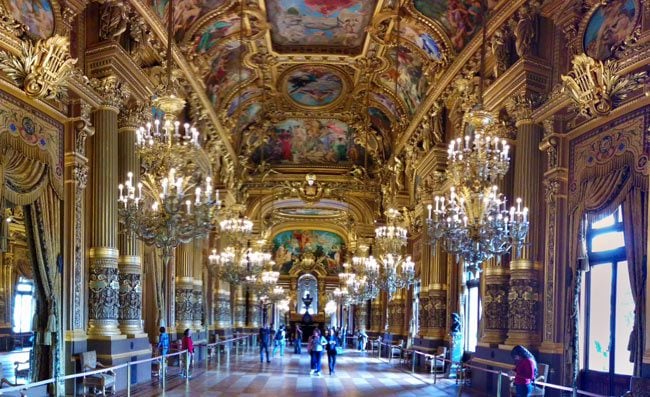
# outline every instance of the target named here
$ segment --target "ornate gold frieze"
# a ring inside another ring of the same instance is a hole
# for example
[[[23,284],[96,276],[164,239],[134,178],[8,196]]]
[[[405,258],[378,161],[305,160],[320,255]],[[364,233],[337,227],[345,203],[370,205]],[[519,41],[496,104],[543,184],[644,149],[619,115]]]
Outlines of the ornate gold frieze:
[[[607,115],[615,107],[631,92],[640,88],[645,81],[645,72],[635,73],[625,76],[620,73],[621,69],[617,61],[612,60],[602,61],[596,60],[584,54],[579,54],[572,60],[573,68],[567,75],[560,76],[564,84],[563,89],[573,101],[580,114],[588,118]]]
[[[7,51],[0,51],[0,69],[29,96],[44,99],[54,99],[59,97],[63,94],[66,80],[70,75],[77,60],[69,57],[69,41],[67,37],[56,35],[46,39],[33,41],[26,39],[21,42],[20,55],[16,56]]]

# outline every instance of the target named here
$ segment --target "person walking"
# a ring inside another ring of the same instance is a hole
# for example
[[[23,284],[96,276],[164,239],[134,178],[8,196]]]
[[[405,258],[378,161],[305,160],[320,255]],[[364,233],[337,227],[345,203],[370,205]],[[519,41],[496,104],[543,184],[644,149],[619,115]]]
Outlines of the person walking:
[[[312,338],[311,346],[312,350],[312,369],[311,373],[317,376],[321,376],[321,359],[324,348],[327,344],[327,340],[322,336],[320,330],[316,328],[313,333]]]
[[[294,353],[297,354],[301,354],[301,348],[303,333],[302,329],[301,329],[299,324],[296,324],[295,336],[294,341]]]
[[[283,357],[284,355],[284,348],[286,344],[286,333],[282,324],[278,329],[275,334],[274,341],[274,345],[272,353],[272,356],[275,357],[275,353],[278,348],[280,349],[280,356]]]
[[[517,345],[511,350],[511,355],[515,362],[514,375],[515,397],[529,397],[534,388],[533,383],[535,379],[537,370],[537,364],[534,357],[531,352],[521,345]]]
[[[187,357],[188,363],[182,368],[181,372],[181,376],[184,377],[186,376],[189,377],[189,369],[193,364],[194,351],[194,347],[190,329],[185,329],[181,343],[181,349],[188,351]]]
[[[330,329],[329,334],[327,338],[327,345],[326,345],[328,360],[329,374],[332,375],[335,373],[336,357],[337,355],[338,339],[335,333],[334,329]]]
[[[362,352],[366,352],[366,348],[368,337],[367,333],[363,329],[358,332],[358,350]]]
[[[264,362],[263,361],[263,353],[266,353],[266,362],[270,364],[269,353],[269,346],[271,339],[271,335],[270,329],[267,324],[263,324],[265,325],[259,329],[259,335],[258,335],[260,351],[260,363]]]

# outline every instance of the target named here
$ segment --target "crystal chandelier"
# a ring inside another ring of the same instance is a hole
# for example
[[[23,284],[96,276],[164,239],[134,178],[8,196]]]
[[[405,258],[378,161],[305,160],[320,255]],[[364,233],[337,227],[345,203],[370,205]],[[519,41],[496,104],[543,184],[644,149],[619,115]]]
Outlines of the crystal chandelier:
[[[254,274],[250,274],[245,277],[245,283],[252,290],[259,295],[271,295],[279,279],[280,273],[272,269],[276,262],[268,261],[264,269]]]
[[[208,257],[209,263],[216,273],[219,279],[221,279],[233,285],[239,285],[245,281],[246,277],[250,273],[248,263],[245,256],[242,256],[240,251],[231,246],[228,246],[219,254],[216,249],[212,249],[212,253]]]
[[[324,312],[325,310],[326,315],[330,316],[334,315],[337,311],[338,310],[338,306],[336,302],[332,300],[329,300],[325,305]]]
[[[509,146],[503,138],[506,134],[504,124],[500,122],[497,115],[483,108],[483,81],[485,58],[486,26],[484,22],[481,52],[481,76],[479,82],[479,102],[464,114],[462,129],[464,136],[451,141],[448,150],[448,166],[447,175],[452,185],[447,194],[433,197],[435,206],[428,205],[427,229],[431,243],[441,242],[444,249],[463,259],[468,270],[475,272],[479,271],[481,263],[493,257],[505,254],[514,246],[518,252],[528,232],[528,209],[523,206],[520,197],[516,201],[517,207],[507,208],[505,196],[499,192],[495,183],[501,180],[508,171],[510,163]]]

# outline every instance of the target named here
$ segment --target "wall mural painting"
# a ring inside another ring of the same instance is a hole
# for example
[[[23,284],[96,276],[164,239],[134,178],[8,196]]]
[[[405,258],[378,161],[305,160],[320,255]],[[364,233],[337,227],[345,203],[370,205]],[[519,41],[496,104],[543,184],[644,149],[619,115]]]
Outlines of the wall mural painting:
[[[220,96],[227,92],[235,85],[239,82],[239,77],[241,73],[241,81],[245,81],[249,79],[252,74],[250,69],[243,67],[240,71],[239,56],[239,52],[241,47],[241,43],[237,41],[230,41],[219,49],[212,61],[210,71],[205,79],[206,87],[206,92],[211,101],[216,107],[220,107]]]
[[[331,104],[340,97],[343,90],[343,81],[341,77],[330,68],[319,66],[304,66],[289,72],[286,78],[286,92],[292,100],[301,105],[309,107],[321,107]]]
[[[356,48],[361,46],[365,37],[365,30],[372,16],[377,0],[266,0],[268,18],[272,26],[271,32],[273,44],[283,46],[331,46]]]
[[[390,98],[386,95],[379,93],[375,92],[371,92],[371,97],[374,101],[379,103],[383,105],[393,116],[396,116],[398,113],[396,106],[392,99]]]
[[[293,266],[299,264],[302,255],[308,252],[314,255],[315,262],[315,266],[320,266],[325,269],[328,275],[336,275],[343,270],[342,264],[345,257],[346,247],[343,238],[337,234],[331,232],[319,230],[291,230],[279,233],[273,239],[273,246],[272,251],[274,260],[279,267],[281,274],[288,274]]]
[[[257,163],[262,162],[262,155],[264,161],[274,164],[361,164],[365,156],[362,148],[354,142],[352,131],[346,123],[337,120],[327,119],[288,119],[276,124],[270,142],[254,153],[253,160]]]
[[[207,28],[201,29],[201,33],[194,36],[195,46],[195,52],[198,54],[209,54],[217,49],[216,44],[222,39],[239,31],[240,24],[240,20],[239,16],[231,16],[226,18],[217,20],[209,24]]]
[[[624,42],[633,32],[639,18],[639,6],[635,0],[613,0],[604,5],[599,6],[592,15],[587,25],[584,36],[583,41],[584,48],[586,53],[593,58],[600,60],[606,59],[612,56],[613,50]]]
[[[341,212],[337,210],[320,208],[286,208],[278,211],[282,215],[290,216],[309,217],[333,217],[337,216],[341,214]]]
[[[396,73],[398,81],[398,93],[405,106],[408,113],[413,115],[424,98],[429,86],[429,79],[424,77],[424,64],[421,58],[415,53],[405,47],[399,46],[399,74],[395,68],[395,49],[389,50],[387,56],[392,62],[391,67],[385,72],[380,77],[385,87],[394,89]]]
[[[440,0],[436,1],[426,0],[414,0],[413,4],[416,9],[425,16],[442,24],[445,29],[448,33],[451,41],[457,50],[461,50],[481,28],[483,18],[481,8],[481,0]],[[488,1],[488,9],[494,8],[499,1]]]
[[[257,87],[253,86],[247,88],[240,94],[235,95],[232,99],[232,101],[228,107],[227,112],[228,117],[232,116],[241,104],[256,96],[261,96],[261,89]]]
[[[40,38],[49,38],[54,32],[54,14],[52,9],[52,5],[49,0],[7,0],[6,3],[14,19],[19,22],[28,27],[30,34]]]
[[[412,43],[420,49],[425,52],[430,59],[438,62],[442,61],[443,54],[442,53],[441,47],[435,39],[421,27],[417,27],[417,30],[410,26],[404,26],[400,28],[400,36]]]
[[[225,4],[228,0],[178,0],[174,2],[174,16],[173,14],[175,37],[176,41],[181,40],[192,24],[202,16],[211,11],[220,7]],[[167,12],[169,0],[151,0],[151,4],[155,11],[162,21],[164,21],[166,27],[167,16]]]

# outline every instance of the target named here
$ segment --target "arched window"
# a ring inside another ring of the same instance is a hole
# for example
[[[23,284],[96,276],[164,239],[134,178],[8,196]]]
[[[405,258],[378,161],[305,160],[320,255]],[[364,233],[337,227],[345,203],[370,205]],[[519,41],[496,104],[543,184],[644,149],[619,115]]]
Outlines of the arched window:
[[[481,315],[481,308],[479,296],[479,290],[480,280],[471,272],[467,272],[466,275],[466,284],[465,284],[467,293],[465,296],[464,343],[466,351],[475,352],[478,341],[478,337],[479,323]]]
[[[33,291],[34,288],[33,281],[22,277],[20,277],[16,285],[15,292],[13,312],[13,329],[14,333],[24,333],[31,332],[32,328],[33,308],[34,310]]]
[[[606,378],[605,383],[609,383],[606,388],[611,389],[615,375],[632,375],[634,365],[629,360],[630,355],[627,347],[634,320],[634,311],[635,305],[631,290],[625,248],[622,210],[619,206],[614,213],[590,224],[587,231],[587,245],[589,261],[589,271],[584,274],[583,285],[581,296],[581,343],[582,349],[581,368],[594,373],[600,373]]]

